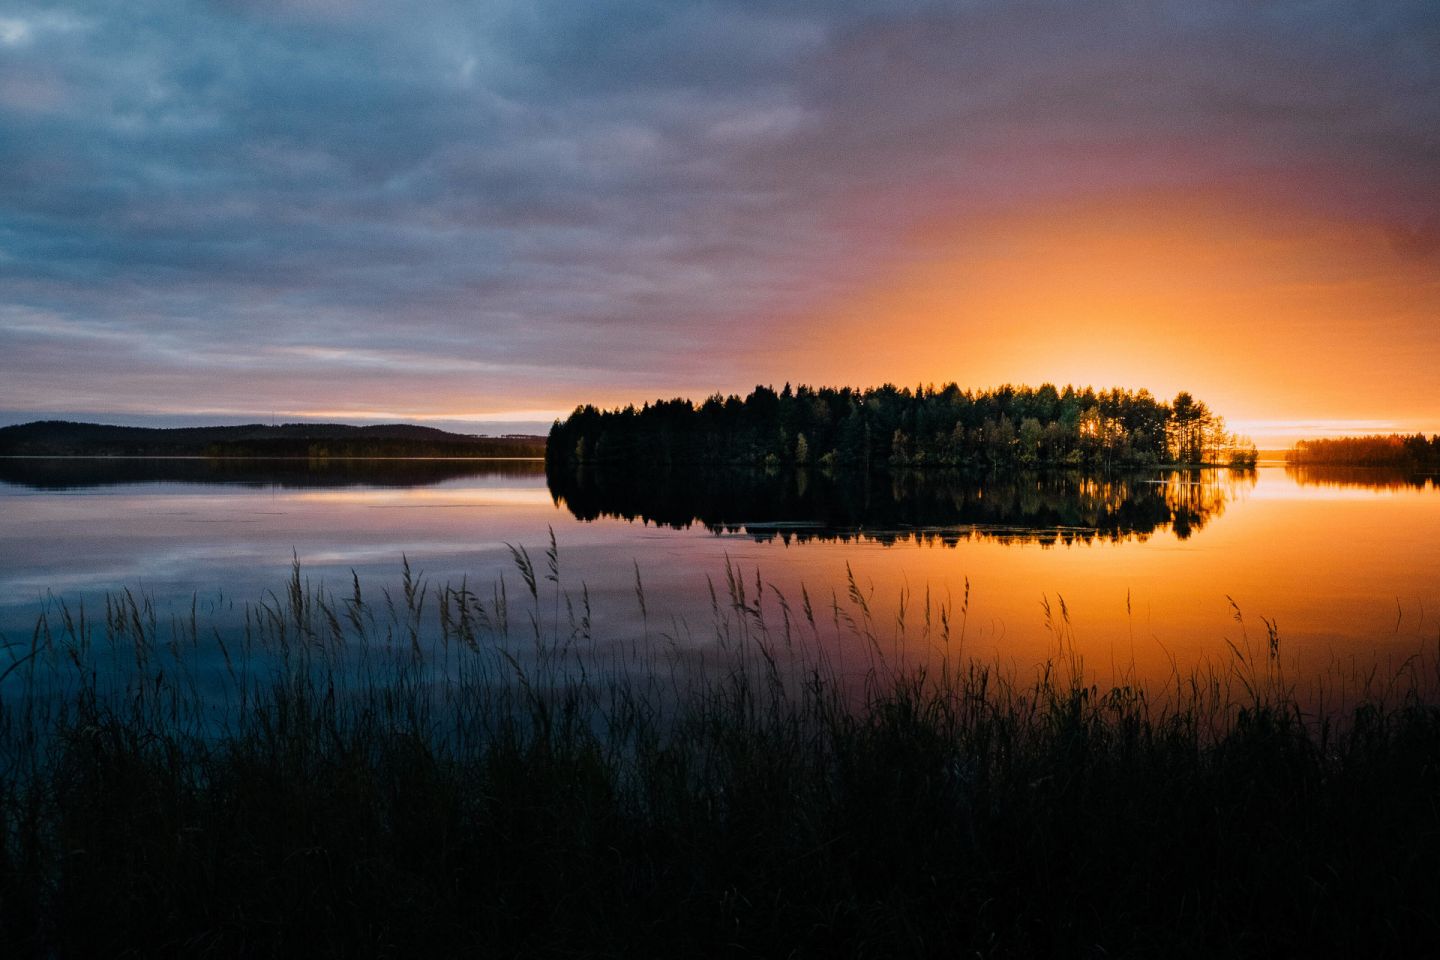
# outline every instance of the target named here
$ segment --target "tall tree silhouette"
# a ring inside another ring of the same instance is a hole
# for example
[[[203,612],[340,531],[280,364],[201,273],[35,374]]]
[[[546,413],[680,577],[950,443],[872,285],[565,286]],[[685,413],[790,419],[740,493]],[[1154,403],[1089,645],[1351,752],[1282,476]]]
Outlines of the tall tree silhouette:
[[[904,388],[889,384],[866,390],[786,385],[782,391],[759,385],[747,397],[714,395],[699,403],[677,398],[601,412],[588,404],[552,426],[546,457],[554,464],[604,463],[792,465],[845,466],[867,469],[885,466],[1004,467],[1023,465],[1136,466],[1161,463],[1254,463],[1203,402],[1184,391],[1168,406],[1143,390],[1007,386],[971,392],[952,384]]]

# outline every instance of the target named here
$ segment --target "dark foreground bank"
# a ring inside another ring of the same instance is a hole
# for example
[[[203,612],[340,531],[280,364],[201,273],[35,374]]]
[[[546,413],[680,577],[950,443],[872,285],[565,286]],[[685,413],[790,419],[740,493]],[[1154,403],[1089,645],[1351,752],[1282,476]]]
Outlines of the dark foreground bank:
[[[569,594],[520,554],[521,598],[405,582],[393,597],[329,596],[293,579],[288,590],[252,607],[245,638],[224,644],[197,618],[167,623],[140,599],[122,595],[93,623],[57,606],[34,636],[12,646],[14,665],[0,685],[0,929],[5,956],[999,956],[1412,956],[1440,937],[1440,718],[1430,660],[1365,689],[1327,720],[1302,710],[1282,676],[1274,634],[1221,670],[1189,676],[1154,694],[1093,686],[1057,628],[1057,660],[1024,683],[962,656],[964,610],[913,611],[903,644],[879,628],[858,592],[825,612],[736,576],[698,619],[714,623],[713,642],[677,672],[671,638],[657,631],[633,643],[605,644],[592,637],[587,597]],[[870,645],[868,661],[841,669],[824,650],[839,633]],[[926,667],[902,664],[894,653],[905,645],[936,651]],[[217,656],[216,678],[194,667],[199,650]]]

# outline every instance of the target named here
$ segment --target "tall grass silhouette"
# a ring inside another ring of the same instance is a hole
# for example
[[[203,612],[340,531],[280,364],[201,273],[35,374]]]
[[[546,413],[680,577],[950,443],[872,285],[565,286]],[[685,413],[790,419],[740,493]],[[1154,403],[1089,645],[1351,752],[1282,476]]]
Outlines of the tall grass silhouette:
[[[567,585],[553,533],[536,562],[525,545],[511,547],[514,573],[485,586],[434,584],[403,560],[396,592],[311,585],[297,559],[283,588],[238,609],[239,629],[227,632],[196,608],[172,613],[127,590],[111,596],[99,617],[56,600],[0,670],[0,930],[9,956],[483,953],[504,956],[1141,956],[1408,955],[1440,934],[1440,682],[1433,650],[1388,675],[1351,676],[1316,710],[1282,670],[1281,633],[1270,621],[1256,643],[1238,607],[1230,658],[1146,688],[1123,671],[1112,686],[1091,679],[1064,598],[1043,601],[1053,656],[1030,678],[967,654],[968,580],[958,605],[927,590],[883,603],[853,570],[835,589],[792,596],[729,561],[698,608],[671,617],[652,607],[635,567],[636,632],[602,635],[587,587]]]

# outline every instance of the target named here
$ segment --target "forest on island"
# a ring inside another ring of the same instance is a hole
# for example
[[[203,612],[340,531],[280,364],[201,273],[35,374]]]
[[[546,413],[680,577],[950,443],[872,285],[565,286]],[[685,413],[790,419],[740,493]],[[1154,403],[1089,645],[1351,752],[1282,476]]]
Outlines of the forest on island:
[[[1308,440],[1299,441],[1287,456],[1291,463],[1306,465],[1329,465],[1359,467],[1397,467],[1415,471],[1440,471],[1440,433],[1427,439],[1422,433],[1409,436],[1395,434]]]
[[[1145,390],[1005,386],[988,390],[964,390],[955,384],[904,388],[889,384],[868,390],[787,385],[780,391],[758,385],[747,397],[714,395],[698,404],[684,398],[610,410],[584,405],[552,427],[546,451],[551,464],[625,463],[793,466],[926,467],[1141,466],[1163,464],[1254,466],[1256,455],[1253,445],[1227,432],[1224,419],[1186,391],[1165,403]]]

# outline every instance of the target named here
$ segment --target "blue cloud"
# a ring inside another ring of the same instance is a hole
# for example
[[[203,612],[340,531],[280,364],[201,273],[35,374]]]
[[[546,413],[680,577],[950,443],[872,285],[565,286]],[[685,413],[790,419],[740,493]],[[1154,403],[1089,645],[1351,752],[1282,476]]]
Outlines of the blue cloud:
[[[375,378],[375,390],[473,389],[503,405],[616,383],[743,382],[746,351],[764,350],[778,317],[836,294],[893,255],[893,240],[938,209],[965,212],[1142,184],[1263,177],[1282,185],[1287,168],[1318,170],[1329,190],[1296,200],[1383,223],[1427,222],[1440,208],[1439,12],[1433,3],[981,3],[533,2],[390,4],[329,0],[21,5],[0,18],[0,407],[63,410],[83,370],[92,407],[243,401],[257,380],[301,404],[354,378],[345,356],[434,355],[432,367],[406,362]]]

